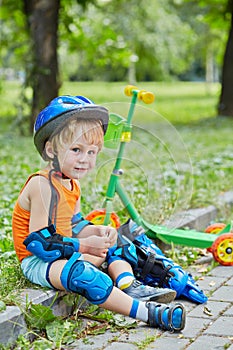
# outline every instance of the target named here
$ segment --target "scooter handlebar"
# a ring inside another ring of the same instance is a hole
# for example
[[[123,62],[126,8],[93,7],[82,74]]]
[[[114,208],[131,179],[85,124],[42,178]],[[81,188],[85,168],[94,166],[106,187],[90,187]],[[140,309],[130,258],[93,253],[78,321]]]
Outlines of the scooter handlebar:
[[[135,86],[131,85],[127,85],[124,90],[125,95],[130,97],[131,96],[134,94],[137,94],[138,99],[142,101],[146,104],[150,104],[154,102],[155,97],[153,93],[145,90],[141,90],[139,89]]]

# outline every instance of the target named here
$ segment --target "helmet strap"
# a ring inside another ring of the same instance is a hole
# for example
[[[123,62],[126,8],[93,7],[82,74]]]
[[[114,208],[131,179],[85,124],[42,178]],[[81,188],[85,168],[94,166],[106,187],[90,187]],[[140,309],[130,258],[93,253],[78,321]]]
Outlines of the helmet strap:
[[[49,182],[51,190],[51,197],[49,210],[48,221],[48,226],[49,226],[53,223],[56,228],[57,209],[58,201],[58,194],[53,184],[52,179],[52,175],[55,170],[53,169],[52,168],[49,172]]]
[[[69,179],[68,177],[61,172],[60,165],[56,154],[54,157],[52,161],[52,165],[53,167],[49,172],[49,182],[51,190],[51,197],[49,211],[48,222],[48,226],[49,226],[53,223],[56,228],[57,211],[58,201],[58,194],[53,184],[52,180],[52,176],[54,173],[54,175],[64,179]]]
[[[66,176],[66,175],[62,173],[59,162],[57,156],[58,155],[54,155],[54,157],[52,163],[53,169],[56,176],[57,174],[57,176],[62,178],[63,179],[68,179],[70,178]]]

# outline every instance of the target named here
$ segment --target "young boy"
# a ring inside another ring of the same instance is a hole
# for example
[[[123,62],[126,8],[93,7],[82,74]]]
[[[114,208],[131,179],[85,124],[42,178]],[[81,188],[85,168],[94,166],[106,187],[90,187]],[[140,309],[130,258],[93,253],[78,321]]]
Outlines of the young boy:
[[[86,97],[80,96],[62,96],[53,100],[38,116],[35,123],[34,143],[39,153],[48,163],[44,169],[30,176],[21,191],[14,209],[12,222],[15,250],[20,261],[23,273],[31,282],[46,287],[69,291],[82,295],[91,302],[109,310],[147,322],[151,326],[173,331],[179,331],[183,329],[185,324],[185,310],[182,304],[167,305],[157,303],[162,302],[167,303],[174,299],[176,294],[173,290],[156,288],[145,286],[136,281],[130,264],[123,259],[110,261],[107,275],[98,269],[106,259],[109,248],[115,244],[117,239],[117,231],[111,227],[93,225],[82,217],[80,213],[80,203],[81,193],[80,186],[78,181],[94,168],[97,156],[103,144],[103,137],[108,125],[108,112],[106,108],[96,105]]]

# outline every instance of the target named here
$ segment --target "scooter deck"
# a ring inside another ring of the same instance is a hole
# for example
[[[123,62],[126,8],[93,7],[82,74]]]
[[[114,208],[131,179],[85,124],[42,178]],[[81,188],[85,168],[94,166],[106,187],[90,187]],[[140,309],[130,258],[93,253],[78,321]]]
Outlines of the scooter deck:
[[[142,225],[146,231],[149,238],[155,239],[159,239],[165,243],[171,244],[172,243],[179,245],[189,246],[201,248],[210,248],[217,237],[224,233],[230,232],[230,225],[228,225],[222,230],[216,234],[201,232],[195,230],[189,229],[184,229],[170,228],[165,226],[159,225],[152,225],[142,219]]]

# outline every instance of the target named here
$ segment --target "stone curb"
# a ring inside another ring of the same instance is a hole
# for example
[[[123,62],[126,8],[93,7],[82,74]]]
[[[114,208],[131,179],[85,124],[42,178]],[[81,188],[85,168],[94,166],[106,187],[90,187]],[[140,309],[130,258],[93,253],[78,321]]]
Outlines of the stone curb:
[[[13,344],[15,342],[19,335],[27,333],[27,329],[24,314],[25,307],[27,303],[40,304],[47,306],[53,305],[51,308],[55,316],[67,316],[71,311],[71,306],[69,306],[64,302],[63,298],[66,293],[62,292],[57,292],[53,290],[44,291],[40,289],[25,289],[20,296],[20,307],[16,306],[7,306],[5,311],[0,313],[0,344],[7,345]]]
[[[34,304],[41,304],[47,306],[53,305],[50,307],[56,316],[68,316],[70,313],[72,308],[64,302],[64,296],[66,293],[50,290],[46,291],[39,289],[26,289],[21,296],[22,300],[20,308],[16,306],[7,306],[6,310],[0,313],[0,345],[9,345],[15,342],[19,335],[28,333],[24,316],[24,311],[26,302],[30,302]],[[209,206],[204,208],[188,210],[188,211],[180,213],[169,220],[165,225],[178,228],[187,227],[198,230],[203,230],[210,222],[214,220],[219,210],[214,206]],[[221,206],[232,206],[233,202],[233,191],[230,191],[221,196],[219,199]],[[176,350],[183,349],[184,344],[188,344],[187,340],[183,339],[179,339],[179,342],[174,343]],[[163,335],[156,344],[160,344],[159,348],[162,350],[163,343],[166,348],[173,349],[168,346],[168,342],[164,340]],[[119,348],[119,343],[115,343],[115,345],[111,344],[108,349],[115,349]],[[127,350],[136,349],[135,345],[127,344]],[[169,346],[173,342],[172,338],[169,338]],[[189,349],[197,349],[202,348],[193,346]],[[210,337],[206,332],[203,342],[205,341],[205,337]],[[120,344],[122,350],[124,345],[122,341]],[[177,347],[180,342],[181,347]],[[87,348],[82,345],[81,348]],[[90,349],[94,349],[92,346]],[[195,316],[193,320],[195,321]]]

